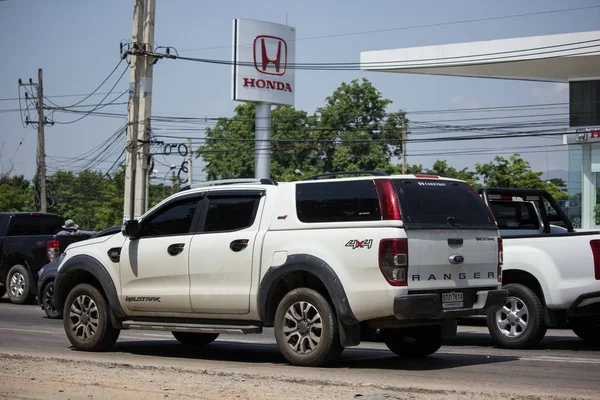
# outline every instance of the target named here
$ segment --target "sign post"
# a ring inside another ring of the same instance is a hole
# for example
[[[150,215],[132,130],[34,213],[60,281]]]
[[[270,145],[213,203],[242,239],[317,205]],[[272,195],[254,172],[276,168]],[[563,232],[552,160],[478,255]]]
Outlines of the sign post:
[[[294,105],[295,85],[295,72],[293,66],[295,62],[295,28],[285,25],[245,19],[234,19],[233,24],[233,53],[232,100],[256,103],[255,128],[255,175],[257,179],[270,178],[270,164],[271,142],[270,138],[271,116],[271,105]]]

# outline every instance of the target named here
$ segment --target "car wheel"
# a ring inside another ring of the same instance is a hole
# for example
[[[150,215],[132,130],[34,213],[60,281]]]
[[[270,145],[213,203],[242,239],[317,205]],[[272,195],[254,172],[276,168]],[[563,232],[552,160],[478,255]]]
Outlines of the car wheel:
[[[25,266],[18,264],[12,267],[9,271],[7,277],[8,296],[11,302],[15,304],[23,304],[27,303],[31,300],[30,297],[31,285],[30,274]]]
[[[41,290],[41,301],[43,309],[47,316],[52,319],[58,319],[63,315],[56,309],[54,299],[54,282],[52,281],[45,285]]]
[[[66,334],[69,340],[74,347],[79,350],[92,351],[103,351],[108,349],[115,343],[119,336],[120,330],[116,329],[111,325],[107,301],[101,292],[93,286],[88,284],[79,284],[72,289],[68,295],[63,310],[63,322]]]
[[[596,317],[591,317],[587,318],[583,317],[581,318],[575,318],[570,320],[569,324],[574,333],[580,338],[590,344],[596,345],[600,344],[600,318]]]
[[[344,349],[340,342],[337,319],[331,306],[321,294],[314,290],[307,288],[297,288],[286,294],[280,302],[275,313],[274,329],[276,341],[281,353],[291,364],[301,366],[318,366],[337,360]]]
[[[204,333],[186,332],[171,332],[177,341],[184,345],[189,346],[204,346],[210,344],[218,338],[219,334]]]
[[[381,333],[383,341],[390,350],[401,357],[425,357],[434,353],[442,346],[442,337],[441,326],[429,326],[412,328],[382,329]]]
[[[543,304],[537,294],[527,287],[520,284],[507,284],[502,287],[509,292],[506,305],[497,311],[488,313],[487,318],[487,323],[490,334],[498,346],[505,348],[519,349],[530,348],[539,344],[545,335],[547,328],[545,321],[545,312]]]

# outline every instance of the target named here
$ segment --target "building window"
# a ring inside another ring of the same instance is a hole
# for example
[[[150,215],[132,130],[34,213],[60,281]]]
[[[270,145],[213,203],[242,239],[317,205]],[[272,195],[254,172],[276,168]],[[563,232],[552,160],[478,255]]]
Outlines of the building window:
[[[569,83],[570,111],[570,127],[585,126],[591,126],[600,125],[600,80],[593,80],[589,81],[574,81]]]

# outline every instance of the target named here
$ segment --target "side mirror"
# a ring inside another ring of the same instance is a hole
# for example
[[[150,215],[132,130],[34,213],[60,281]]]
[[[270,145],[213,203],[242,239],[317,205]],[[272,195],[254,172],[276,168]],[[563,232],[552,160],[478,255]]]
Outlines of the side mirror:
[[[140,233],[139,222],[138,220],[127,220],[122,227],[122,234],[132,240],[136,240],[140,237]]]

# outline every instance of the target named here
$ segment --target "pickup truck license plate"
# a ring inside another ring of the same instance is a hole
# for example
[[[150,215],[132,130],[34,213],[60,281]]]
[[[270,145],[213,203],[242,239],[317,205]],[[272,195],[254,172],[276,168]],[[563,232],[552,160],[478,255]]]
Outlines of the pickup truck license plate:
[[[442,293],[442,309],[458,309],[463,308],[463,292],[450,292],[448,293]]]

